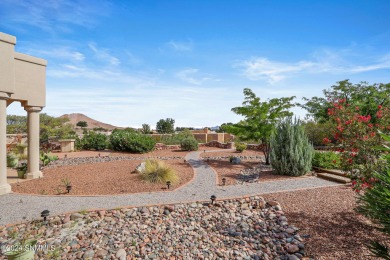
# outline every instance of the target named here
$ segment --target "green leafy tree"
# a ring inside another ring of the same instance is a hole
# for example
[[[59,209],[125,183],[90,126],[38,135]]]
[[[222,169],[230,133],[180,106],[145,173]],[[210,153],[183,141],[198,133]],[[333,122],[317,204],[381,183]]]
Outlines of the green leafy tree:
[[[141,132],[144,134],[149,134],[151,133],[151,129],[149,124],[142,124],[142,128]]]
[[[254,140],[258,142],[261,142],[267,165],[270,164],[269,156],[270,152],[270,138],[275,126],[279,121],[288,116],[292,116],[293,113],[288,110],[295,105],[291,103],[295,96],[290,97],[276,98],[270,99],[264,102],[261,102],[260,98],[255,95],[250,88],[245,88],[244,91],[245,99],[241,107],[232,108],[232,111],[237,114],[245,117],[246,118],[237,124],[227,125],[223,128],[228,132],[238,136],[242,140]]]
[[[7,134],[14,134],[27,133],[27,117],[25,116],[11,115],[7,115]]]
[[[233,125],[233,123],[229,122],[230,123],[225,123],[221,124],[219,128],[216,132],[219,133],[227,132],[226,126],[227,127],[231,125]]]
[[[157,132],[161,134],[167,134],[174,133],[174,126],[175,120],[171,118],[167,118],[165,119],[161,119],[157,122],[156,127]]]
[[[40,141],[43,142],[47,142],[49,138],[49,137],[64,138],[72,137],[76,134],[72,125],[68,123],[69,119],[68,118],[54,117],[50,116],[43,112],[40,116]]]
[[[88,127],[88,123],[85,121],[80,121],[78,122],[77,122],[76,126],[83,127]]]
[[[308,117],[312,117],[316,122],[323,123],[329,121],[328,110],[332,108],[334,100],[343,100],[352,106],[359,106],[362,115],[370,115],[373,119],[373,123],[376,123],[376,113],[378,105],[385,107],[390,107],[390,83],[386,84],[373,84],[371,85],[366,82],[362,82],[358,84],[353,84],[347,80],[342,80],[344,81],[337,82],[337,84],[326,90],[323,90],[324,97],[302,98],[307,102],[299,105],[308,111]]]

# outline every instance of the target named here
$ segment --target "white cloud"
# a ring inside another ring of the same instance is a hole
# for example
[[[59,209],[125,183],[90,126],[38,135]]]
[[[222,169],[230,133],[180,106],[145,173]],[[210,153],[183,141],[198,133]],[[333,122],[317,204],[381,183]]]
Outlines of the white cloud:
[[[96,57],[97,58],[112,65],[116,66],[120,64],[120,63],[119,59],[114,56],[110,54],[108,49],[100,48],[97,47],[95,43],[89,43],[88,46],[94,53]]]
[[[213,79],[212,75],[207,74],[199,72],[199,69],[191,68],[186,68],[176,73],[176,77],[185,82],[188,83],[196,85],[200,85],[204,82],[210,80],[216,80],[214,79]]]
[[[52,0],[44,1],[26,0],[22,1],[6,0],[2,0],[3,8],[6,8],[6,17],[2,18],[8,21],[8,25],[12,27],[12,24],[27,24],[52,33],[65,32],[70,32],[72,31],[69,26],[75,25],[83,27],[92,28],[95,24],[96,16],[103,16],[109,13],[110,7],[109,2],[101,2],[98,6],[94,1],[82,0]]]
[[[289,62],[273,61],[263,57],[254,57],[237,63],[233,66],[242,68],[243,75],[250,80],[265,80],[272,84],[280,81],[288,77],[292,77],[298,74],[317,74],[321,73],[342,74],[352,74],[383,69],[390,69],[390,54],[387,54],[380,58],[372,58],[368,60],[366,57],[362,58],[346,49],[338,51],[323,50],[312,54],[313,60],[303,60],[295,62]]]
[[[182,42],[170,40],[167,44],[169,47],[176,51],[185,52],[192,51],[193,49],[193,45],[192,41]]]
[[[34,53],[34,55],[36,55],[40,57],[42,56],[46,58],[50,58],[59,59],[69,60],[71,62],[78,62],[83,61],[85,60],[85,56],[84,54],[69,47],[65,46],[58,46],[51,48],[42,48],[42,45],[41,48],[33,49],[27,49],[26,52],[29,53]]]

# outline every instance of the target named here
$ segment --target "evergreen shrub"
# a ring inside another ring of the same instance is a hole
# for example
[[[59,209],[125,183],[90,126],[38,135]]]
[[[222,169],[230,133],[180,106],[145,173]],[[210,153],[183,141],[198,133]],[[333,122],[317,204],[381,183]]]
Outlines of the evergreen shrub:
[[[295,119],[294,122],[290,116],[289,118],[285,119],[279,123],[271,137],[271,152],[270,157],[272,166],[277,174],[293,176],[302,176],[311,170],[313,153],[314,151],[312,145],[310,144],[302,126],[300,120]]]

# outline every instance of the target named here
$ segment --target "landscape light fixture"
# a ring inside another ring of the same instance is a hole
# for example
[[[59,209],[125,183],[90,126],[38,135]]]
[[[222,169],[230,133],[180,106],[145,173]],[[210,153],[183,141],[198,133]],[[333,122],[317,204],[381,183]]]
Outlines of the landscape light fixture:
[[[216,200],[216,196],[214,195],[213,194],[210,198],[212,202],[213,205],[215,200]]]
[[[170,189],[171,182],[169,181],[167,181],[166,184],[167,185],[167,189]]]
[[[45,210],[41,212],[41,217],[45,218],[44,219],[45,222],[48,216],[49,216],[50,212],[49,210]]]
[[[222,178],[222,183],[224,187],[226,183],[226,178],[224,178],[226,177]]]
[[[64,156],[65,160],[67,158],[67,154],[65,154]]]
[[[69,194],[72,188],[72,185],[68,185],[67,184],[66,189],[68,193]]]

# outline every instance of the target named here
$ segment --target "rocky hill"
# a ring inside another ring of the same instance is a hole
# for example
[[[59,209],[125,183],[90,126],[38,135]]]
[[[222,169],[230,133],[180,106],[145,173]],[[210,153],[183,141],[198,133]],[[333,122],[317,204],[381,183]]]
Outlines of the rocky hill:
[[[79,113],[74,113],[70,114],[65,114],[60,117],[64,117],[69,118],[70,121],[68,122],[75,126],[79,121],[83,121],[87,122],[88,126],[85,128],[89,129],[98,128],[103,128],[108,130],[112,130],[116,128],[121,128],[109,124],[103,123],[99,121],[93,119],[83,114]]]

